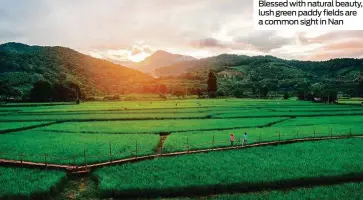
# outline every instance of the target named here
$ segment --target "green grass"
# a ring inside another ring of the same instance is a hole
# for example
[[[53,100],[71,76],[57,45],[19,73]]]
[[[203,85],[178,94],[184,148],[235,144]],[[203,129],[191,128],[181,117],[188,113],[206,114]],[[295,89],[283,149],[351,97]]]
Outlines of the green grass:
[[[217,147],[223,147],[230,146],[229,136],[232,132],[235,135],[236,139],[235,145],[240,145],[244,132],[248,133],[248,144],[271,141],[295,139],[297,138],[318,137],[338,136],[359,135],[363,135],[363,124],[358,122],[350,124],[348,123],[342,125],[338,124],[323,124],[300,126],[286,125],[284,126],[277,124],[271,127],[259,128],[239,128],[231,130],[213,131],[192,131],[188,132],[174,133],[168,136],[164,144],[164,152],[183,151],[188,150],[188,145],[190,150],[203,149]],[[289,121],[281,122],[281,124],[289,122]]]
[[[256,111],[250,110],[252,111],[247,113],[235,112],[228,112],[215,116],[212,117],[215,118],[228,118],[249,117],[297,117],[314,116],[318,117],[319,116],[323,116],[327,117],[332,116],[340,116],[342,117],[352,115],[362,115],[363,117],[363,111],[344,111],[346,110],[340,111],[323,112],[317,111],[310,111],[304,112],[306,111],[282,112],[275,112],[264,110],[254,110]]]
[[[349,99],[340,99],[339,98],[338,103],[342,104],[355,105],[359,105],[363,102],[363,98],[351,98]]]
[[[39,125],[48,123],[50,122],[0,122],[0,131],[10,130],[15,129],[21,128],[30,127],[37,125]]]
[[[0,155],[7,153],[15,154],[6,158],[19,159],[19,153],[36,155],[22,158],[42,162],[45,153],[55,157],[64,157],[68,159],[61,161],[51,158],[49,162],[60,163],[70,162],[69,158],[75,156],[75,163],[79,164],[84,163],[83,154],[84,149],[92,155],[100,155],[105,158],[92,158],[86,162],[95,162],[106,161],[105,156],[109,154],[108,149],[109,142],[111,141],[116,158],[123,158],[133,156],[132,152],[135,148],[136,139],[138,140],[140,155],[152,154],[159,140],[159,136],[149,134],[157,134],[161,132],[171,132],[164,143],[164,151],[169,152],[192,149],[201,149],[214,147],[229,146],[229,133],[234,132],[238,141],[244,132],[248,132],[249,143],[278,140],[278,131],[281,140],[308,137],[317,136],[326,136],[331,134],[331,127],[334,135],[348,135],[352,127],[352,134],[363,133],[362,116],[351,116],[363,112],[359,106],[321,104],[297,101],[241,99],[212,99],[204,100],[188,99],[188,100],[120,102],[89,102],[73,105],[32,106],[34,104],[10,104],[17,107],[0,107],[0,120],[1,130],[57,121],[67,121],[65,122],[23,132],[17,132],[0,136],[1,141],[7,141],[0,145]],[[347,116],[299,117],[275,124],[271,127],[261,128],[271,123],[287,118],[282,116],[304,116],[321,115],[349,115]],[[204,119],[176,119],[178,118],[206,118]],[[134,134],[146,134],[140,136]],[[8,114],[11,110],[13,114]]]
[[[302,182],[309,182],[313,179],[323,180],[327,178],[342,177],[346,175],[361,174],[363,169],[361,161],[363,157],[362,151],[363,139],[346,139],[344,140],[337,140],[299,143],[287,145],[273,146],[221,152],[213,152],[205,154],[195,154],[169,158],[163,158],[118,166],[107,167],[98,170],[94,173],[99,179],[100,183],[99,187],[104,195],[111,195],[112,193],[118,196],[127,195],[136,195],[140,196],[180,194],[187,192],[191,194],[209,193],[213,188],[217,191],[227,191],[233,189],[242,189],[248,187],[261,187]]]
[[[329,125],[333,126],[342,125],[350,125],[361,124],[363,121],[363,116],[343,116],[345,117],[337,116],[331,116],[327,117],[300,117],[286,121],[282,122],[273,126],[277,127],[296,126],[306,126],[311,125],[309,126],[322,125]]]
[[[285,100],[267,100],[245,99],[188,99],[184,100],[156,101],[136,101],[102,102],[84,102],[78,105],[73,104],[69,105],[44,106],[24,107],[0,107],[0,110],[16,110],[24,112],[48,112],[81,111],[118,110],[131,109],[135,110],[156,109],[174,109],[197,108],[210,108],[237,107],[251,108],[256,107],[288,107],[307,106],[311,107],[326,106],[335,106],[337,105],[314,104],[310,102],[291,101]]]
[[[230,194],[214,195],[205,199],[216,200],[281,200],[285,199],[304,200],[309,199],[330,200],[353,199],[361,199],[362,195],[361,191],[363,191],[363,183],[348,183],[344,184],[327,186],[321,186],[310,188],[300,188],[292,190],[281,191],[281,190],[268,191],[256,193],[236,194]],[[180,200],[201,199],[199,198],[174,198]]]
[[[38,130],[42,130],[46,132],[53,131],[75,132],[96,133],[149,133],[172,132],[176,132],[180,131],[220,129],[238,127],[252,127],[261,126],[284,119],[285,118],[250,118],[246,119],[212,119],[190,120],[159,120],[137,121],[117,121],[95,122],[64,123],[60,124],[55,124],[50,126],[37,129]]]
[[[37,114],[22,114],[6,116],[0,116],[0,121],[6,122],[7,121],[11,122],[26,121],[74,121],[81,120],[79,121],[86,120],[115,120],[115,119],[119,120],[140,119],[150,120],[155,119],[165,119],[172,118],[170,119],[187,118],[205,118],[209,115],[205,113],[149,113],[130,114],[118,113],[98,113],[88,112],[90,113],[79,114],[75,113],[59,114],[53,114],[49,115],[41,113]]]
[[[153,149],[157,147],[159,140],[159,136],[151,134],[126,134],[122,135],[108,134],[91,134],[69,133],[48,133],[32,131],[21,132],[4,134],[0,135],[0,141],[7,141],[0,143],[0,156],[3,158],[20,160],[19,154],[25,154],[21,159],[28,161],[41,162],[45,162],[45,154],[47,154],[47,163],[66,164],[79,164],[92,163],[108,161],[110,157],[109,155],[110,145],[111,144],[113,159],[118,159],[135,156],[136,151],[136,140],[138,144],[138,155],[146,155],[155,153]],[[87,161],[84,160],[84,150],[86,150]]]
[[[57,171],[34,169],[16,168],[12,168],[0,167],[0,199],[4,199],[8,198],[12,199],[17,197],[22,199],[35,198],[43,197],[49,195],[51,191],[55,191],[59,186],[66,175],[66,173],[62,171]]]

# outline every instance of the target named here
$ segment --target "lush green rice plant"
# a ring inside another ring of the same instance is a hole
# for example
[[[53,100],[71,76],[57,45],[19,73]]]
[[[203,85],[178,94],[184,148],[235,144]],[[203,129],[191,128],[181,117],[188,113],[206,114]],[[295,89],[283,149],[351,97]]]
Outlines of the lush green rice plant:
[[[7,141],[0,143],[0,157],[8,159],[32,161],[37,162],[43,162],[61,164],[80,164],[103,162],[110,160],[110,143],[111,147],[112,159],[118,159],[135,156],[136,154],[136,144],[137,142],[138,156],[143,155],[154,154],[154,150],[157,146],[159,142],[159,136],[152,134],[125,134],[121,135],[109,134],[90,134],[68,133],[49,133],[33,131],[26,131],[22,132],[4,134],[0,135],[0,141]],[[86,150],[86,161],[84,158],[84,150]],[[19,155],[23,153],[23,157]]]
[[[56,114],[52,115],[46,115],[42,114],[34,115],[36,114],[28,115],[22,115],[0,116],[0,121],[4,122],[35,121],[90,121],[95,120],[93,121],[102,120],[128,120],[133,119],[138,120],[142,119],[146,120],[159,119],[166,119],[171,118],[169,119],[198,118],[205,118],[210,114],[204,113],[155,113],[157,114],[149,113],[151,114],[146,113],[134,114],[112,113],[95,113],[89,112],[91,113],[79,114],[75,114],[71,113],[59,115]]]
[[[60,124],[56,124],[46,127],[37,129],[37,130],[52,131],[79,132],[90,133],[149,133],[172,132],[182,131],[201,130],[212,130],[227,129],[231,128],[264,126],[266,124],[282,120],[285,118],[248,118],[246,119],[214,119],[180,120],[164,120],[132,121],[117,121],[95,122],[64,123]]]
[[[104,195],[127,196],[155,196],[187,194],[209,194],[213,191],[218,192],[251,190],[249,188],[282,187],[286,187],[290,185],[308,184],[312,181],[329,181],[362,175],[363,166],[361,162],[363,158],[362,149],[363,139],[345,139],[338,140],[298,143],[287,145],[274,146],[237,150],[196,154],[150,160],[132,164],[107,167],[95,171],[95,175],[99,178],[100,184],[99,186]]]
[[[15,168],[0,167],[0,199],[4,199],[8,198],[12,199],[19,198],[23,199],[34,198],[34,199],[42,197],[49,195],[52,191],[56,191],[59,187],[62,181],[65,177],[66,173],[62,171],[57,171],[37,169]]]
[[[232,132],[235,136],[235,145],[242,145],[243,133],[248,132],[248,142],[249,144],[262,142],[295,139],[299,138],[322,137],[340,136],[359,135],[363,135],[363,124],[359,123],[345,124],[322,124],[302,126],[276,126],[260,128],[237,128],[232,130],[212,131],[203,131],[177,132],[168,136],[164,144],[164,152],[183,151],[190,149],[190,150],[231,146],[229,137]]]
[[[317,117],[322,116],[326,117],[333,116],[340,116],[342,117],[352,115],[363,115],[363,111],[338,111],[324,112],[316,111],[310,112],[312,111],[304,112],[306,111],[294,112],[274,112],[266,110],[257,110],[254,112],[243,113],[237,112],[226,112],[212,117],[215,118],[228,118],[249,117],[300,117],[315,116]]]
[[[0,122],[0,131],[3,131],[16,129],[30,127],[37,125],[46,124],[51,122]]]
[[[225,194],[209,196],[209,197],[205,199],[216,200],[281,200],[285,199],[302,200],[310,199],[329,200],[354,199],[361,199],[362,195],[361,191],[363,191],[363,183],[346,183],[346,184],[326,186],[321,186],[309,188],[299,188],[291,190],[277,190],[267,191],[256,193],[249,193],[241,194],[243,193],[229,194]],[[174,198],[180,200],[199,199],[201,198]]]

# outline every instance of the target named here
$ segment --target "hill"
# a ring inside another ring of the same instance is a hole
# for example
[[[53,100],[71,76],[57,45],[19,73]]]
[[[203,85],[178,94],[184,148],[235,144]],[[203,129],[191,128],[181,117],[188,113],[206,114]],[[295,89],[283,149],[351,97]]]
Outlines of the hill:
[[[183,62],[154,70],[154,75],[165,79],[173,77],[194,77],[194,79],[201,79],[200,83],[205,83],[207,78],[207,73],[211,70],[217,74],[218,78],[219,89],[221,93],[229,93],[226,95],[233,95],[233,93],[250,93],[255,94],[262,90],[273,91],[288,91],[295,92],[299,90],[309,91],[312,90],[318,90],[324,88],[336,89],[345,94],[355,95],[358,83],[362,81],[363,59],[354,59],[344,58],[318,62],[308,61],[286,60],[270,56],[256,56],[252,57],[241,55],[222,54],[218,56],[196,60]]]
[[[80,53],[71,49],[63,47],[49,47],[33,46],[17,43],[8,43],[0,45],[0,83],[8,86],[19,91],[25,96],[32,87],[33,84],[39,80],[45,80],[51,83],[66,81],[71,81],[76,82],[87,96],[100,95],[105,95],[135,91],[142,87],[146,83],[154,79],[153,78],[136,70],[125,67],[103,60],[94,58]]]
[[[174,54],[164,51],[158,50],[160,51],[157,51],[153,54],[145,59],[145,60],[138,63],[128,64],[127,66],[132,67],[130,68],[136,69],[145,73],[153,73],[154,70],[167,66],[187,61],[196,60],[194,57],[186,56],[184,55]]]

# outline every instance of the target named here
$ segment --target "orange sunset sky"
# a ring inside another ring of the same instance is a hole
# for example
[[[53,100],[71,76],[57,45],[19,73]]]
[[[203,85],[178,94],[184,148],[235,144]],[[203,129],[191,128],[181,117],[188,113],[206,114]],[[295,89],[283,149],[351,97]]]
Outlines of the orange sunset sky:
[[[252,0],[15,0],[0,0],[0,43],[11,42],[20,42],[33,45],[54,46],[64,46],[72,48],[92,56],[118,62],[127,61],[140,61],[159,49],[175,53],[188,55],[200,58],[226,53],[252,55],[270,55],[290,59],[313,60],[323,60],[340,57],[350,57],[359,58],[363,57],[363,31],[315,31],[307,32],[285,31],[257,31],[253,30]]]

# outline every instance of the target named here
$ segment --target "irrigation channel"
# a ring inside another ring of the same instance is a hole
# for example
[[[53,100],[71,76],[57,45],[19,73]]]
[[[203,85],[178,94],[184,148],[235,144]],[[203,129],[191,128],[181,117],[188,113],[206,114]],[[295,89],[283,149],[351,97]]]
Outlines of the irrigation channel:
[[[331,140],[335,139],[356,138],[363,138],[363,135],[345,135],[341,136],[334,136],[314,137],[298,138],[294,139],[282,140],[266,142],[260,142],[252,144],[231,146],[229,147],[221,147],[211,148],[199,150],[191,150],[168,153],[158,152],[156,154],[144,156],[137,156],[130,158],[123,159],[117,160],[111,160],[107,162],[103,162],[94,164],[80,166],[72,165],[63,165],[53,164],[45,162],[44,163],[36,162],[29,162],[20,160],[16,160],[0,159],[0,166],[8,166],[25,167],[32,168],[51,169],[66,170],[70,174],[86,174],[97,168],[119,164],[130,163],[162,157],[167,157],[178,156],[188,154],[204,153],[216,151],[222,151],[240,149],[268,146],[284,144],[288,144],[302,142],[312,141]]]

